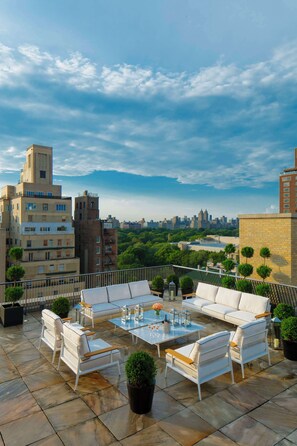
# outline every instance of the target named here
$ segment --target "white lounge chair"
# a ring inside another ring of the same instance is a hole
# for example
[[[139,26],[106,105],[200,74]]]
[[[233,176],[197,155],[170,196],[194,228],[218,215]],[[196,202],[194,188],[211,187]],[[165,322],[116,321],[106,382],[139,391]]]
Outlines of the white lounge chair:
[[[61,359],[76,375],[75,385],[74,389],[77,388],[78,381],[80,376],[88,373],[106,368],[117,364],[119,375],[121,374],[119,361],[120,359],[120,352],[116,347],[111,345],[100,339],[92,340],[89,341],[86,333],[81,330],[74,327],[70,324],[66,323],[63,328],[62,338],[62,342],[58,366],[58,370],[60,367]]]
[[[39,341],[38,350],[41,346],[41,342],[43,342],[53,351],[52,360],[52,364],[55,358],[56,352],[60,351],[61,345],[61,334],[63,330],[63,322],[72,320],[69,318],[61,319],[58,315],[47,309],[43,309],[42,312],[42,326],[41,335]]]
[[[267,356],[269,365],[271,365],[267,336],[268,333],[266,320],[263,318],[238,326],[235,332],[231,332],[230,343],[231,348],[230,350],[232,361],[240,364],[243,378],[245,377],[244,372],[244,364],[263,356]]]
[[[227,372],[231,372],[232,384],[234,381],[232,363],[229,351],[230,349],[229,343],[230,333],[226,331],[222,331],[212,335],[202,338],[194,343],[174,350],[170,349],[166,349],[166,363],[165,378],[167,375],[167,369],[170,368],[198,385],[198,395],[200,401],[201,399],[201,390],[200,385],[210,380]]]

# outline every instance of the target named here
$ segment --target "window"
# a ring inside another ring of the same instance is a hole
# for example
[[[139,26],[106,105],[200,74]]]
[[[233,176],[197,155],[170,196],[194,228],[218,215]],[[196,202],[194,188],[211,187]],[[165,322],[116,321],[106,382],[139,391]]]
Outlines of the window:
[[[96,236],[96,243],[100,243],[100,236]]]
[[[32,241],[31,240],[27,240],[26,246],[29,247],[33,246],[32,245]]]
[[[58,250],[56,253],[57,258],[61,258],[62,257],[62,253],[61,250]]]
[[[284,188],[283,191],[285,192],[289,192],[289,188]]]
[[[66,205],[64,204],[56,204],[56,211],[66,211]]]
[[[284,203],[289,203],[289,199],[284,199]]]
[[[36,210],[36,204],[34,203],[26,203],[26,208],[27,212],[28,210],[33,211],[31,210]]]
[[[58,239],[57,244],[57,246],[62,246],[62,240],[60,239]]]
[[[66,257],[70,257],[71,253],[70,254],[70,250],[66,250]]]
[[[289,206],[290,205],[286,204],[285,203],[284,208],[289,208]]]
[[[70,240],[68,239],[66,239],[66,246],[70,246]]]
[[[47,203],[43,203],[42,206],[42,210],[44,211],[48,211],[48,204]]]
[[[29,213],[28,218],[28,222],[32,222],[33,220],[33,215],[30,215]]]
[[[66,216],[62,216],[61,220],[62,222],[66,222],[67,218],[66,220]]]
[[[50,227],[40,227],[40,232],[50,232]]]
[[[53,240],[49,240],[49,246],[52,247],[53,247]]]
[[[57,231],[66,231],[67,230],[66,226],[59,226],[58,228],[57,226]]]
[[[37,228],[33,227],[25,227],[24,231],[25,229],[25,232],[35,232],[35,229]]]
[[[50,252],[45,252],[45,260],[49,260],[50,258]]]
[[[290,177],[282,177],[282,181],[284,182],[285,181],[290,181]]]
[[[29,261],[33,261],[33,253],[29,253],[28,255],[28,259]]]
[[[38,273],[40,274],[44,273],[44,266],[39,266],[38,269]]]
[[[50,272],[54,272],[55,268],[55,265],[53,264],[52,263],[49,267]]]
[[[40,178],[41,178],[45,179],[46,177],[46,171],[44,170],[40,170]]]
[[[48,240],[43,240],[43,246],[48,246]]]
[[[48,197],[52,197],[52,192],[48,192],[47,195]]]
[[[289,197],[291,195],[288,193],[283,194],[284,197]]]
[[[65,264],[60,264],[58,265],[58,269],[60,272],[64,271],[65,266],[63,265]]]
[[[100,266],[100,258],[98,257],[96,257],[96,265],[99,266]]]
[[[96,254],[100,254],[100,247],[96,247]]]

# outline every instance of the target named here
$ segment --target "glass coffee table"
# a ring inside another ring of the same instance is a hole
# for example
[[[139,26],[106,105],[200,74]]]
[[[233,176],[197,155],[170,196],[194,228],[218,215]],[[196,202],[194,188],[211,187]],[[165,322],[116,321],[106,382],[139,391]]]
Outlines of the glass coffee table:
[[[166,313],[168,321],[170,320],[169,313],[162,311],[160,317],[156,317],[155,312],[152,310],[144,312],[144,317],[142,321],[135,321],[132,315],[130,321],[123,322],[121,317],[111,319],[109,321],[117,327],[130,332],[133,340],[138,338],[152,345],[156,345],[159,358],[160,356],[160,344],[165,343],[180,338],[186,337],[198,333],[198,340],[200,337],[200,331],[204,329],[204,326],[192,322],[191,325],[186,326],[182,325],[178,325],[174,326],[170,323],[170,330],[168,334],[164,332],[162,323]]]

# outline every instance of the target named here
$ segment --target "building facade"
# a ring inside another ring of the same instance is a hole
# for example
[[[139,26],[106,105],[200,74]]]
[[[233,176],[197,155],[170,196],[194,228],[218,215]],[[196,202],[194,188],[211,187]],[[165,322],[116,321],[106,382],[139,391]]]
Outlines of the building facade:
[[[294,167],[285,169],[280,175],[279,184],[279,213],[297,213],[297,148],[295,148],[295,162]]]
[[[247,261],[255,267],[252,277],[261,280],[261,278],[257,275],[256,270],[263,263],[263,259],[260,256],[260,249],[264,247],[269,247],[272,256],[266,260],[266,264],[273,269],[271,275],[267,280],[271,282],[283,283],[297,286],[297,214],[285,213],[282,214],[261,214],[239,215],[239,227],[240,251],[243,247],[248,246],[254,248],[254,256]],[[239,260],[245,262],[244,257]]]
[[[25,270],[25,279],[42,279],[65,274],[79,274],[79,259],[75,257],[74,236],[74,229],[72,225],[72,204],[71,197],[62,197],[61,185],[53,185],[53,162],[52,147],[33,145],[26,150],[26,161],[22,170],[19,183],[13,187],[9,185],[2,188],[0,202],[0,228],[4,229],[6,234],[6,250],[13,246],[22,247],[24,252],[21,264]]]
[[[117,266],[117,231],[113,228],[111,223],[103,221],[99,219],[99,199],[97,195],[89,193],[86,191],[80,196],[75,198],[75,207],[74,218],[76,255],[80,258],[80,267],[81,273],[93,273],[103,271],[107,271],[116,270]]]

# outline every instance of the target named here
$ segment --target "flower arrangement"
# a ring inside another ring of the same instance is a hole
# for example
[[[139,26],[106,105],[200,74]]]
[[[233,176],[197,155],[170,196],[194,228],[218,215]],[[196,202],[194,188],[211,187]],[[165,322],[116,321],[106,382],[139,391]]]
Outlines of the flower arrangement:
[[[160,315],[160,311],[163,309],[163,305],[160,303],[154,303],[152,306],[152,308],[155,312],[157,316]]]

